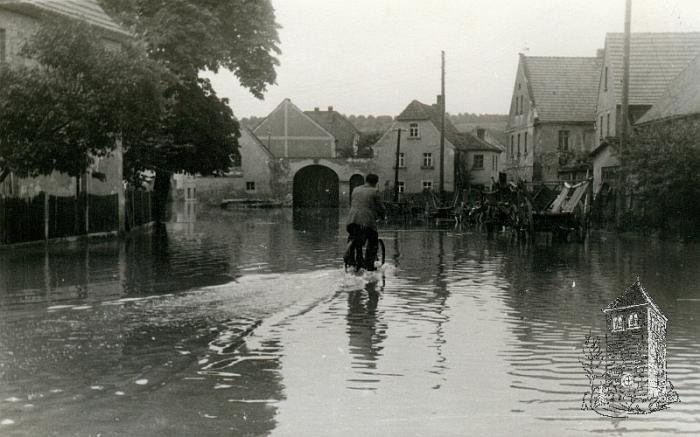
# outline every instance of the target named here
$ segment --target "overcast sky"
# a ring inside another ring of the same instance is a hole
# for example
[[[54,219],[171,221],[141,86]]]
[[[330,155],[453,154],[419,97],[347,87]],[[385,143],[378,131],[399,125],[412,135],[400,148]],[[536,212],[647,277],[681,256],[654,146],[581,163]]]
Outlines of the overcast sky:
[[[624,32],[625,0],[272,0],[278,22],[282,27],[279,33],[282,53],[277,71],[277,84],[268,88],[263,101],[254,98],[230,72],[222,72],[211,78],[219,96],[228,98],[237,118],[267,115],[286,97],[302,110],[325,109],[330,106],[344,115],[398,115],[413,99],[432,104],[440,92],[441,51],[445,51],[447,111],[451,113],[507,114],[509,106],[520,52],[533,56],[595,56],[596,49],[603,48],[606,32]],[[632,0],[632,32],[700,32],[700,0]]]

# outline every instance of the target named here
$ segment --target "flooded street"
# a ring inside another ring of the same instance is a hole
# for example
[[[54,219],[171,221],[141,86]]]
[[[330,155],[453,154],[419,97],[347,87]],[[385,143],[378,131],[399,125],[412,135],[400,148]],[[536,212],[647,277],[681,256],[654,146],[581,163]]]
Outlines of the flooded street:
[[[231,211],[179,204],[166,228],[140,231],[123,239],[5,248],[0,252],[0,436],[457,436],[700,435],[700,245],[684,245],[639,237],[594,233],[585,244],[523,243],[499,234],[492,240],[474,227],[383,226],[379,232],[386,245],[387,261],[379,273],[359,276],[342,271],[345,212],[295,213],[289,209]],[[604,308],[638,277],[668,320],[668,375],[682,401],[663,411],[616,420],[580,408],[589,383],[579,361],[586,334],[605,336]]]

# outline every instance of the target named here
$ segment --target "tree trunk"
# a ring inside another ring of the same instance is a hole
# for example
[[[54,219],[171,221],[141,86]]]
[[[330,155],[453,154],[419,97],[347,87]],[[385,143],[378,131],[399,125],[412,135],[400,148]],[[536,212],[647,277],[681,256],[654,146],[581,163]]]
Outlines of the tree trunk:
[[[160,171],[156,173],[154,184],[153,203],[153,214],[156,224],[163,223],[166,219],[166,205],[169,199],[170,187],[170,181],[171,173]]]

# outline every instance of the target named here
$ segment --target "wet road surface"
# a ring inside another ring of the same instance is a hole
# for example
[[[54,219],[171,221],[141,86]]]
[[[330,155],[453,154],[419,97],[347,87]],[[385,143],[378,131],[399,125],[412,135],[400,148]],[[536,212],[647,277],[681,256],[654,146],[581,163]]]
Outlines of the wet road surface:
[[[700,247],[640,238],[595,234],[584,244],[522,243],[501,234],[491,241],[477,228],[386,226],[379,231],[387,246],[387,264],[376,274],[356,275],[342,272],[343,213],[294,214],[291,210],[229,211],[201,208],[195,215],[178,212],[165,229],[140,232],[123,239],[4,249],[0,257],[0,436],[285,436],[530,435],[535,436],[699,434],[699,376]],[[604,336],[603,309],[638,276],[668,319],[668,371],[682,402],[650,415],[613,420],[580,408],[588,382],[578,360],[586,333]]]

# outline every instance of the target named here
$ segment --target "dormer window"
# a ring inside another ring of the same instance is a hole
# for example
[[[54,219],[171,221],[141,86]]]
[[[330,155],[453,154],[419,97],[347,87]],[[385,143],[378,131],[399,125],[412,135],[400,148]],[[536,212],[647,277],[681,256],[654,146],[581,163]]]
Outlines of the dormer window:
[[[612,331],[622,331],[623,329],[623,316],[619,315],[621,316],[614,316],[612,320]]]
[[[638,328],[639,326],[639,321],[638,316],[636,312],[629,314],[628,321],[628,328],[632,329],[634,328]]]
[[[419,138],[419,127],[418,123],[410,123],[409,126],[409,138]]]

